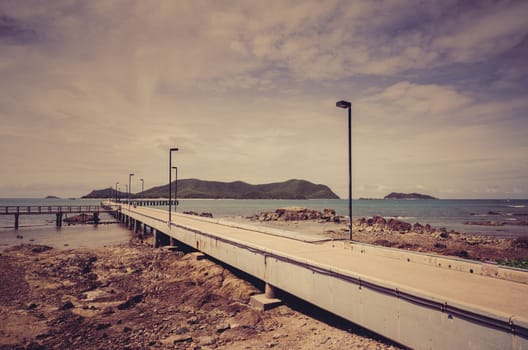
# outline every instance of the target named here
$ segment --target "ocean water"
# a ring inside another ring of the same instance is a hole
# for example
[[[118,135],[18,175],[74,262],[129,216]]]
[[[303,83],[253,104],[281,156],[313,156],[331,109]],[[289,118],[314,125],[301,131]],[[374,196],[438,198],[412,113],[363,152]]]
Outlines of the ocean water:
[[[467,221],[498,221],[512,223],[523,221],[528,221],[528,200],[519,200],[514,200],[353,200],[352,206],[353,219],[378,215],[388,218],[394,218],[411,223],[429,224],[437,228],[443,227],[460,232],[493,235],[507,237],[528,236],[528,226],[514,225],[494,226],[466,225]],[[248,216],[265,211],[272,211],[278,208],[293,206],[304,207],[319,210],[326,208],[334,208],[339,215],[348,216],[348,200],[339,199],[319,200],[221,200],[181,199],[177,211],[211,212],[215,217]]]
[[[429,224],[437,228],[442,227],[460,232],[508,237],[528,236],[528,226],[515,225],[487,226],[465,225],[466,221],[498,221],[512,223],[528,220],[528,200],[353,200],[353,219],[378,215],[388,218],[394,218],[411,223]],[[60,229],[55,228],[55,215],[20,215],[20,230],[14,230],[14,215],[0,215],[0,249],[4,244],[29,243],[30,238],[34,243],[75,246],[98,246],[129,241],[130,232],[123,227],[116,224],[94,226],[88,225],[64,226]],[[337,199],[327,200],[230,200],[180,199],[180,205],[175,209],[179,211],[211,212],[215,217],[246,217],[265,211],[272,211],[278,208],[293,206],[304,207],[319,210],[331,208],[341,215],[348,216],[348,200]],[[101,200],[87,199],[0,199],[0,206],[16,206],[39,205],[46,206],[69,205],[98,205]],[[109,216],[101,216],[103,220],[112,218]],[[16,237],[23,235],[23,240]]]
[[[84,247],[98,247],[109,246],[128,242],[132,233],[126,228],[117,224],[91,225],[75,225],[69,226],[64,223],[59,229],[55,225],[55,215],[19,215],[19,230],[14,230],[14,215],[0,215],[0,251],[9,247],[21,244],[42,244],[64,249]],[[100,204],[100,200],[38,199],[0,199],[0,206],[34,206],[96,205]],[[104,221],[114,220],[109,214],[102,214],[100,218]]]

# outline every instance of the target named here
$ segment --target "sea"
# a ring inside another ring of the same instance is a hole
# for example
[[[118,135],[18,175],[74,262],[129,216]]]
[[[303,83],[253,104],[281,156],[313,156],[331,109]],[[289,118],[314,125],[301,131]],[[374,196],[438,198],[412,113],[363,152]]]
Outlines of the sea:
[[[430,225],[437,228],[444,227],[449,230],[480,235],[488,235],[502,237],[528,237],[528,225],[517,225],[522,222],[528,222],[528,199],[498,199],[482,200],[463,199],[459,200],[352,200],[353,219],[378,215],[388,218],[393,218],[413,224],[417,222]],[[59,228],[55,227],[55,215],[21,215],[19,221],[19,230],[14,230],[14,215],[0,215],[0,249],[23,243],[45,244],[61,248],[98,247],[126,243],[130,237],[130,231],[117,224],[63,226]],[[319,210],[332,207],[339,215],[348,216],[348,200],[337,199],[289,200],[242,200],[220,199],[180,199],[176,211],[210,212],[215,218],[246,217],[266,211],[273,211],[278,208],[295,206]],[[0,206],[22,206],[99,205],[101,200],[85,199],[0,198]],[[466,222],[485,222],[488,221],[507,223],[501,226],[470,225]],[[111,215],[104,215],[100,218],[104,221],[112,221]],[[168,206],[158,208],[168,210]]]

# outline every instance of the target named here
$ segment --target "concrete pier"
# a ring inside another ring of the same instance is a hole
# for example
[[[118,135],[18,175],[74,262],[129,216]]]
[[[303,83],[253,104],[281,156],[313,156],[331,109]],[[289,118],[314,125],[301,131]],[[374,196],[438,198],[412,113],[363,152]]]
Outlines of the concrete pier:
[[[325,241],[311,235],[268,229],[218,220],[173,213],[170,226],[167,211],[149,208],[122,208],[123,214],[150,226],[155,230],[155,247],[172,238],[266,282],[265,293],[258,298],[273,296],[276,287],[404,345],[418,349],[528,349],[528,272],[497,266],[492,274],[484,263],[347,242]]]

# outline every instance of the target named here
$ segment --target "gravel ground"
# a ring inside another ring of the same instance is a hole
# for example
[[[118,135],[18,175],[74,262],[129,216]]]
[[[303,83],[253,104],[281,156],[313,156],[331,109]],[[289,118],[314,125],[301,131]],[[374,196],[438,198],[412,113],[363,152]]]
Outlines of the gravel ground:
[[[198,258],[198,253],[151,248],[148,244],[132,240],[130,244],[116,247],[64,250],[53,249],[45,246],[26,245],[10,248],[0,254],[0,349],[144,349],[148,348],[173,349],[398,349],[397,345],[291,297],[286,297],[284,305],[265,312],[251,308],[248,304],[251,295],[261,293],[259,283],[253,284],[213,261]]]

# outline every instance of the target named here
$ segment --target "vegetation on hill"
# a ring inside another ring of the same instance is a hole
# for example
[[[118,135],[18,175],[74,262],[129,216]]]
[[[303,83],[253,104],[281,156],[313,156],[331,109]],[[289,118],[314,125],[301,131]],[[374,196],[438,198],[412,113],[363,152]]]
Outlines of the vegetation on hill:
[[[304,180],[289,180],[284,182],[256,185],[252,185],[241,181],[229,182],[207,181],[195,179],[185,179],[177,181],[178,195],[179,198],[215,198],[244,199],[327,199],[340,198],[324,185],[317,185]],[[147,190],[141,194],[145,197],[167,197],[168,191],[168,185],[164,185]],[[174,182],[172,187],[175,188]]]
[[[418,199],[422,200],[427,199],[438,199],[436,198],[431,196],[418,193],[401,193],[393,192],[383,198],[386,199]]]
[[[196,179],[182,179],[172,183],[173,192],[177,184],[178,198],[210,198],[219,199],[223,198],[228,199],[335,199],[339,198],[327,185],[315,184],[307,181],[294,179],[282,182],[266,184],[252,185],[241,181],[229,182],[207,181]],[[151,188],[141,193],[132,194],[133,198],[168,198],[168,184]],[[110,192],[112,197],[115,197],[115,190],[109,189],[95,190],[82,198],[108,198]],[[121,193],[119,197],[124,198],[126,194]]]
[[[109,188],[98,190],[94,190],[92,191],[88,194],[81,197],[81,198],[94,199],[112,198],[116,198],[116,190],[110,187]],[[128,193],[119,191],[118,194],[117,192],[119,198],[127,198]]]

